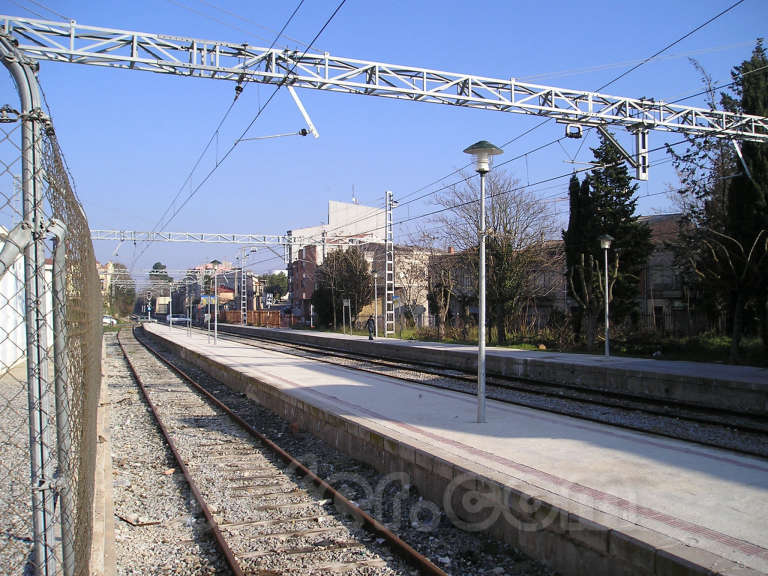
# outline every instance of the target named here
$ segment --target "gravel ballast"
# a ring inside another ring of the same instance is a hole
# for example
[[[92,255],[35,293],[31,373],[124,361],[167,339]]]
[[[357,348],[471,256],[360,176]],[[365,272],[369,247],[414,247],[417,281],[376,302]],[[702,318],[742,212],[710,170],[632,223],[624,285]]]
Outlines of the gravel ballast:
[[[168,449],[128,369],[117,342],[115,333],[106,333],[103,340],[106,348],[104,374],[107,379],[111,405],[112,474],[115,521],[115,550],[118,575],[208,575],[229,573],[207,531],[204,519],[183,477],[176,467],[172,454]]]
[[[434,562],[449,574],[473,576],[487,575],[536,576],[554,574],[548,568],[484,534],[464,532],[454,526],[437,504],[423,499],[415,488],[393,475],[383,475],[368,465],[354,460],[306,432],[301,431],[260,405],[211,378],[204,372],[175,356],[163,351],[178,366],[193,377],[246,421],[294,456],[347,497],[387,526],[416,550]]]

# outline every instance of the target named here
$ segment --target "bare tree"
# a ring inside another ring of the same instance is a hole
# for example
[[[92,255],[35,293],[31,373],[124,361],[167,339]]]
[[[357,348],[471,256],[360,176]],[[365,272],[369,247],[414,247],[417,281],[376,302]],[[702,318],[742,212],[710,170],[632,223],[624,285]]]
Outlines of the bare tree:
[[[395,268],[401,292],[401,298],[407,322],[412,326],[415,320],[414,309],[420,302],[424,302],[427,296],[428,287],[427,276],[430,251],[418,246],[409,246],[396,249],[395,256]]]
[[[415,248],[424,258],[422,271],[415,265],[410,269],[414,277],[423,277],[424,285],[424,295],[428,301],[431,313],[435,315],[439,339],[444,339],[445,333],[446,320],[454,297],[459,274],[457,254],[437,247],[438,237],[430,232],[422,230],[411,242]]]
[[[537,281],[547,269],[562,265],[557,259],[552,260],[550,239],[556,237],[555,221],[546,205],[503,170],[494,170],[487,175],[486,183],[487,239],[486,243],[487,263],[487,295],[489,320],[495,324],[499,344],[505,344],[507,324],[512,320],[522,321],[523,311],[531,301],[552,291],[555,287]],[[438,196],[437,202],[447,210],[437,215],[446,243],[454,246],[467,255],[469,264],[476,272],[479,261],[480,198],[478,178],[466,178],[465,184]]]
[[[363,306],[369,303],[373,297],[373,279],[369,269],[369,265],[361,249],[354,246],[346,250],[338,250],[330,252],[326,257],[322,265],[317,268],[317,287],[313,295],[313,303],[322,322],[331,320],[336,330],[338,314],[342,311],[343,299],[350,299],[350,312],[352,321],[357,322],[359,313]]]

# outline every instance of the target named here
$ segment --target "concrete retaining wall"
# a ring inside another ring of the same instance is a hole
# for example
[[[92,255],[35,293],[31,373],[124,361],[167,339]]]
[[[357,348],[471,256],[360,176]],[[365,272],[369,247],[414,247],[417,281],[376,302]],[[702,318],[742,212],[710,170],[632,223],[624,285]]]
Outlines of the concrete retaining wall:
[[[553,568],[565,576],[627,576],[720,574],[732,576],[758,574],[702,550],[689,547],[658,533],[621,520],[522,482],[510,486],[508,477],[496,480],[492,469],[483,475],[414,446],[298,399],[276,388],[172,342],[159,335],[152,336],[190,362],[233,389],[243,393],[300,428],[322,439],[348,455],[373,466],[382,473],[405,473],[425,498],[440,505],[455,524],[466,529],[483,531]]]

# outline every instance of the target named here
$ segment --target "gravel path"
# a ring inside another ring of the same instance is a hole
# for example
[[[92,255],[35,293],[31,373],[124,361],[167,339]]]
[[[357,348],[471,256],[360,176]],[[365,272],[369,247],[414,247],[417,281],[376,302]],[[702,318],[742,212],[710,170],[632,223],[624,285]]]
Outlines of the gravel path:
[[[116,340],[116,333],[106,333],[104,337],[106,351],[103,371],[108,382],[111,405],[111,429],[113,472],[113,492],[115,519],[115,550],[118,575],[206,575],[230,573],[221,559],[213,541],[207,534],[204,521],[182,475],[174,468],[175,463],[128,369]]]

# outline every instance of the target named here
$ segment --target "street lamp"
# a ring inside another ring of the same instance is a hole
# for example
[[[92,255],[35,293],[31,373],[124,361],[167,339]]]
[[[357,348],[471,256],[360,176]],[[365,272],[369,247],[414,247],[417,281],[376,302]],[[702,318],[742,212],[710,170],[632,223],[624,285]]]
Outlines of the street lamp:
[[[375,337],[378,337],[378,307],[377,292],[377,288],[378,272],[374,270],[374,308],[375,330]]]
[[[605,285],[604,299],[605,301],[605,349],[604,354],[606,357],[610,356],[609,331],[609,290],[608,267],[608,251],[614,238],[608,234],[604,234],[599,237],[600,245],[604,252]]]
[[[485,379],[485,325],[486,305],[485,294],[486,290],[485,249],[486,226],[485,203],[485,176],[490,171],[491,157],[504,153],[501,149],[484,140],[475,143],[463,151],[473,156],[476,164],[476,170],[480,175],[481,201],[480,228],[479,232],[480,240],[479,288],[479,314],[478,337],[478,388],[477,392],[478,398],[477,422],[482,423],[486,421]]]

